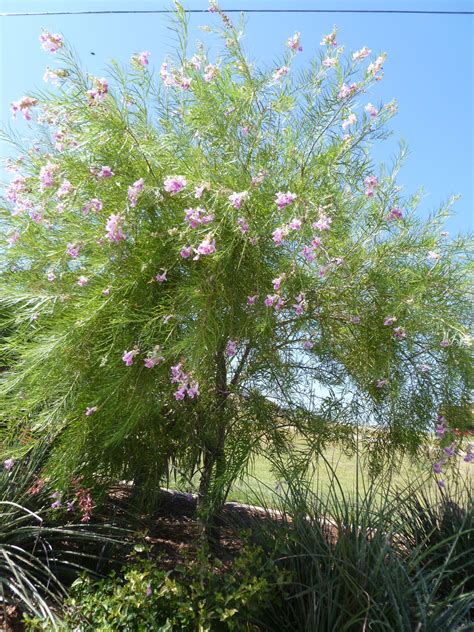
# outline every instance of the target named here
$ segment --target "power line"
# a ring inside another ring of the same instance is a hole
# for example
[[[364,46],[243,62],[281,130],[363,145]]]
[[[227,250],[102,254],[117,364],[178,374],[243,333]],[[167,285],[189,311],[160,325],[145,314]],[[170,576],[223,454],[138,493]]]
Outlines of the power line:
[[[243,9],[223,9],[224,13],[323,13],[369,14],[406,14],[429,15],[474,15],[474,11],[425,10],[369,9]],[[167,14],[175,12],[171,9],[156,9],[154,10],[102,10],[80,11],[67,11],[0,13],[0,17],[41,16],[80,15],[99,15],[122,14]],[[200,14],[209,12],[208,9],[185,9],[185,13],[195,13]]]

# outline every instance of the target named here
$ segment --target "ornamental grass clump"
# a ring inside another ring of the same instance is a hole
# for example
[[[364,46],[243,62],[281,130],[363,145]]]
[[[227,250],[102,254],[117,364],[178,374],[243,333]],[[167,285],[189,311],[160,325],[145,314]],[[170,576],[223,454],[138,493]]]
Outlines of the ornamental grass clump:
[[[221,55],[210,58],[202,44],[193,49],[188,43],[185,11],[177,4],[176,23],[180,45],[153,76],[149,52],[134,53],[127,68],[112,62],[106,78],[89,76],[60,35],[43,32],[39,40],[52,57],[44,78],[53,86],[12,104],[13,115],[26,119],[32,136],[25,144],[13,130],[8,137],[20,153],[6,165],[11,175],[2,200],[1,307],[9,333],[4,341],[0,431],[4,458],[17,457],[37,443],[50,445],[46,471],[64,486],[80,475],[86,487],[118,479],[139,481],[144,490],[156,489],[173,466],[187,481],[200,474],[200,496],[219,506],[229,486],[255,451],[289,443],[287,424],[315,438],[349,437],[354,422],[379,423],[384,429],[370,446],[372,456],[390,455],[395,448],[416,450],[441,410],[459,428],[468,411],[468,308],[465,240],[448,238],[442,227],[451,203],[423,222],[416,213],[418,196],[405,197],[396,181],[400,160],[389,169],[375,167],[369,147],[389,134],[385,125],[396,112],[396,102],[379,104],[373,90],[383,76],[385,54],[373,55],[366,47],[346,56],[333,31],[318,44],[294,35],[284,45],[280,66],[263,69],[248,59],[242,46],[242,30],[214,6],[208,29],[222,39]],[[300,72],[292,62],[310,49],[317,51]]]

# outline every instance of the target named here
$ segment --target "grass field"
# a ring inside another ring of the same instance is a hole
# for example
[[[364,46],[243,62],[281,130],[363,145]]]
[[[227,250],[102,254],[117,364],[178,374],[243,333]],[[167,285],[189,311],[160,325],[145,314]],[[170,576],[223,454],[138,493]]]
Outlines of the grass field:
[[[320,490],[323,494],[328,488],[331,479],[335,474],[342,494],[354,494],[358,485],[360,490],[368,484],[370,479],[367,466],[362,457],[358,458],[356,454],[348,454],[337,445],[333,445],[326,448],[322,457],[315,464],[314,475],[311,480],[311,488]],[[272,470],[270,462],[262,457],[256,457],[248,473],[242,480],[235,483],[229,495],[229,500],[252,503],[258,503],[260,499],[269,502],[275,498],[278,488],[285,485],[284,481],[278,481],[278,476]],[[430,481],[424,484],[436,486],[435,480],[431,475],[431,464],[427,461],[404,458],[400,464],[389,473],[384,474],[386,484],[390,478],[390,485],[394,487],[406,487],[408,483]],[[472,476],[472,464],[464,463],[460,457],[459,462],[459,471],[462,477]]]

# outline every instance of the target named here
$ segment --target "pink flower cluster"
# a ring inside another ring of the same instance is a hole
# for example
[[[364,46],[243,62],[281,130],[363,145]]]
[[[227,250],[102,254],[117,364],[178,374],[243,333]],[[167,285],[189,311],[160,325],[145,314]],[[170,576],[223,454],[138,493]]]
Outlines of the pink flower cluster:
[[[187,184],[186,177],[179,175],[174,176],[169,176],[165,178],[164,183],[164,190],[172,195],[179,193]]]
[[[268,294],[264,300],[264,305],[267,307],[273,307],[275,311],[275,312],[279,312],[281,310],[285,303],[285,301],[281,296],[277,294],[272,295]]]
[[[102,210],[103,208],[103,204],[100,199],[94,198],[89,201],[82,207],[82,211],[84,215],[90,214],[88,213],[92,211],[94,212],[98,212]]]
[[[74,243],[68,243],[66,253],[72,258],[77,258],[79,255],[80,250],[80,246]]]
[[[387,218],[389,221],[401,219],[403,216],[402,210],[397,207],[392,207],[388,214]]]
[[[132,366],[134,361],[134,357],[140,353],[139,348],[135,348],[127,352],[125,349],[122,359],[126,366],[128,367]]]
[[[287,40],[287,44],[289,49],[293,51],[303,52],[303,48],[301,45],[300,41],[301,33],[299,32],[295,32],[294,35]]]
[[[377,116],[378,112],[378,111],[374,105],[369,102],[364,108],[364,110],[368,113],[371,118],[375,118]]]
[[[187,77],[180,73],[170,73],[168,70],[168,64],[165,62],[163,62],[160,69],[160,75],[164,83],[165,87],[178,87],[184,90],[188,90],[191,84],[192,78]]]
[[[56,198],[60,198],[64,197],[72,191],[73,187],[73,186],[69,180],[65,179],[61,184],[56,193]]]
[[[164,362],[165,358],[162,356],[160,354],[161,349],[159,345],[156,345],[148,354],[144,360],[144,364],[146,368],[152,368]]]
[[[140,193],[144,187],[144,179],[140,178],[139,180],[135,181],[132,185],[128,187],[128,198],[131,207],[136,207],[138,199]]]
[[[332,219],[324,213],[323,209],[321,207],[318,209],[319,215],[317,221],[313,222],[312,227],[316,230],[320,231],[329,230],[332,222]]]
[[[337,45],[336,36],[337,38],[337,30],[335,26],[334,26],[333,30],[330,34],[326,35],[323,36],[321,41],[320,44],[322,46],[329,46],[336,47]]]
[[[306,304],[305,295],[304,293],[299,293],[295,298],[296,303],[291,306],[294,308],[295,312],[298,316],[303,314],[306,308]]]
[[[343,83],[337,95],[339,99],[346,99],[353,95],[357,90],[358,89],[358,85],[357,83],[353,83],[349,85],[347,85]]]
[[[144,67],[148,66],[149,62],[149,58],[151,54],[149,51],[144,51],[142,52],[137,54],[133,56],[132,57],[132,61],[141,66]]]
[[[86,92],[90,104],[100,101],[104,99],[108,92],[108,82],[103,78],[94,78],[93,83],[94,87]]]
[[[226,356],[230,358],[236,355],[237,351],[237,341],[235,340],[229,340],[227,343],[225,352]]]
[[[322,65],[328,68],[334,67],[337,63],[337,58],[333,57],[327,57],[322,61]]]
[[[185,216],[185,220],[192,229],[196,228],[200,225],[205,225],[213,221],[215,215],[211,214],[207,214],[207,211],[203,208],[199,207],[194,209],[190,208],[184,210]]]
[[[255,186],[261,183],[264,179],[266,175],[266,174],[265,170],[261,169],[262,170],[259,170],[257,174],[251,178],[251,182],[252,186]]]
[[[286,193],[282,192],[277,192],[275,199],[277,206],[280,210],[288,205],[292,203],[297,199],[297,195],[288,191]]]
[[[217,76],[219,72],[219,68],[216,66],[212,64],[208,64],[204,69],[204,73],[203,77],[204,81],[209,83],[210,82]]]
[[[375,192],[375,190],[379,184],[377,176],[371,175],[367,176],[364,180],[365,191],[364,192],[366,196],[370,198],[374,196]]]
[[[179,388],[175,391],[174,396],[176,400],[183,400],[187,394],[191,399],[198,395],[199,395],[199,386],[197,382],[193,382],[191,383],[189,374],[185,373],[182,369],[182,364],[181,362],[176,365],[171,367],[171,382],[178,384]]]
[[[11,106],[11,110],[13,118],[16,118],[16,113],[20,112],[25,120],[30,121],[32,117],[30,112],[31,108],[36,106],[39,102],[36,98],[25,96],[18,101],[13,102]]]
[[[249,225],[247,221],[244,217],[239,217],[237,221],[237,223],[239,227],[242,234],[244,234],[248,232],[249,230]]]
[[[108,219],[106,223],[106,233],[105,237],[112,242],[116,242],[126,239],[122,229],[122,224],[124,220],[123,216],[120,214],[111,214]]]
[[[39,176],[40,184],[40,191],[44,191],[44,190],[53,186],[54,182],[54,178],[59,169],[59,166],[48,161],[47,164],[41,167]]]
[[[354,52],[352,56],[353,61],[360,61],[366,58],[372,51],[368,49],[368,48],[364,46],[363,48],[358,51]]]
[[[42,49],[48,52],[55,54],[58,50],[64,46],[64,44],[62,36],[58,34],[53,34],[45,31],[40,34],[39,39]]]
[[[288,67],[284,66],[279,68],[273,73],[272,78],[273,82],[276,82],[280,80],[280,79],[288,74],[290,69]]]
[[[244,192],[234,192],[230,195],[229,195],[228,199],[234,207],[235,208],[239,210],[241,207],[242,202],[248,199],[249,195],[247,191],[242,191]]]
[[[348,116],[348,118],[343,121],[342,124],[342,128],[345,129],[350,126],[355,124],[357,121],[357,117],[354,113],[350,113]]]
[[[102,166],[96,173],[97,176],[99,180],[105,179],[109,179],[115,175],[111,168],[108,166]]]
[[[381,55],[372,63],[367,67],[367,74],[379,80],[383,77],[379,74],[383,69],[383,64],[385,60],[385,55]]]

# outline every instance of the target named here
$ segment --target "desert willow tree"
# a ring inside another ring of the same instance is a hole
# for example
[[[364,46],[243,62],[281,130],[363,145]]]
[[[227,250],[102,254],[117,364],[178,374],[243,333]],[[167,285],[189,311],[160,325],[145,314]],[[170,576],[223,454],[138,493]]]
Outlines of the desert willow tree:
[[[214,6],[209,30],[222,39],[222,54],[211,60],[202,44],[188,52],[186,17],[178,6],[176,17],[180,46],[163,63],[156,81],[150,71],[148,51],[134,54],[127,69],[112,63],[108,80],[84,73],[60,35],[43,32],[39,39],[56,64],[44,74],[53,89],[22,98],[11,106],[18,119],[22,114],[36,137],[28,149],[13,131],[8,135],[21,154],[6,165],[12,173],[4,193],[1,304],[11,329],[4,345],[2,396],[2,449],[6,457],[18,457],[39,442],[50,446],[46,471],[65,485],[73,475],[98,484],[119,478],[140,480],[146,490],[158,486],[173,466],[187,479],[199,477],[204,508],[218,505],[251,456],[260,450],[292,449],[290,425],[306,436],[307,455],[324,440],[346,434],[355,422],[369,421],[384,430],[370,447],[377,456],[407,446],[414,450],[440,410],[454,409],[461,418],[467,401],[467,318],[465,245],[462,239],[449,240],[441,229],[448,207],[424,222],[415,213],[416,197],[405,199],[395,181],[398,161],[391,172],[375,169],[369,154],[370,143],[386,137],[386,122],[396,111],[395,104],[369,104],[366,94],[382,78],[384,58],[364,48],[347,56],[336,42],[336,31],[304,46],[318,52],[299,73],[292,64],[302,50],[299,32],[288,39],[279,65],[266,71],[249,62],[241,46],[242,31]]]

